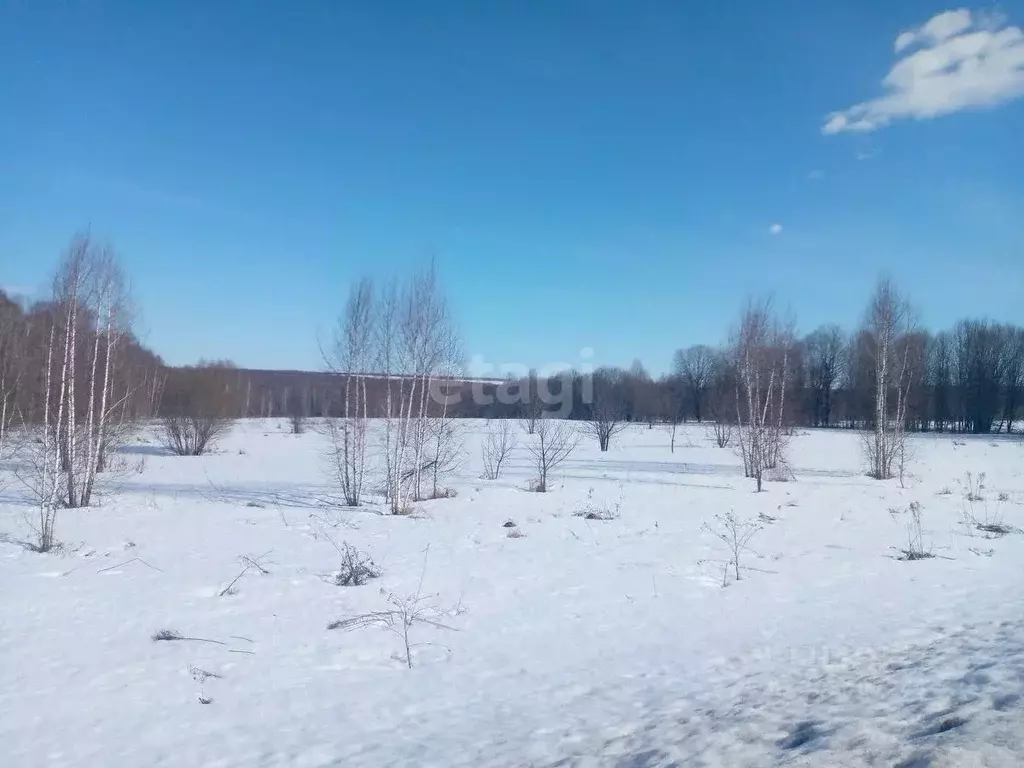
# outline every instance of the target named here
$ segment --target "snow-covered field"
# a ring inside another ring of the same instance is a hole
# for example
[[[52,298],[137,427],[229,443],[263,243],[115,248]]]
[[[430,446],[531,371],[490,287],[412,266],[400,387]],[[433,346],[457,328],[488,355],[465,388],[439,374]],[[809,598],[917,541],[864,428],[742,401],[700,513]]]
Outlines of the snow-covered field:
[[[532,475],[523,435],[506,475],[497,481],[480,480],[483,422],[466,423],[466,467],[451,483],[458,496],[419,504],[412,518],[324,508],[317,501],[334,492],[321,470],[325,438],[314,432],[291,436],[283,420],[240,422],[212,456],[169,457],[151,439],[125,448],[131,469],[94,509],[63,511],[57,525],[64,552],[44,556],[24,550],[26,500],[12,480],[0,499],[0,744],[2,766],[591,766],[1020,766],[1024,756],[1024,534],[985,539],[962,525],[964,473],[987,473],[983,507],[1024,528],[1024,447],[1006,438],[919,437],[906,488],[864,477],[857,434],[801,431],[790,444],[795,482],[773,482],[756,495],[732,450],[717,449],[697,425],[681,431],[673,454],[665,430],[631,427],[602,455],[590,437],[558,472],[548,495],[523,490]],[[411,627],[413,669],[405,667],[401,639],[381,627],[327,630],[330,621],[391,608],[383,591],[443,611],[447,629],[420,622]],[[726,549],[701,525],[730,510],[746,518],[771,517],[750,544],[742,580],[722,586]],[[384,574],[363,587],[334,586],[339,557],[331,540],[369,552]],[[907,506],[920,502],[926,536],[937,557],[911,562],[895,559],[906,538]],[[589,497],[620,515],[604,521],[573,516]],[[219,594],[240,573],[242,555],[255,557],[268,573],[251,568],[223,597]],[[163,628],[202,640],[153,641]],[[509,538],[508,519],[526,535]]]

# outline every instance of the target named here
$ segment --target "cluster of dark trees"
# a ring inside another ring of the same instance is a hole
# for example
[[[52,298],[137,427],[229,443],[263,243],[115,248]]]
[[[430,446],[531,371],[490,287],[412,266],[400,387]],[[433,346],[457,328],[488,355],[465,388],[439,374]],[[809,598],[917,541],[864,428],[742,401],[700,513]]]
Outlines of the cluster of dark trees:
[[[1024,408],[1024,329],[980,320],[964,320],[950,330],[933,334],[915,329],[904,334],[899,342],[907,352],[906,426],[907,430],[972,433],[1011,432],[1021,419]],[[572,370],[541,380],[526,378],[511,385],[520,392],[550,392],[549,403],[563,396],[571,400],[568,418],[593,420],[596,391],[598,404],[612,400],[624,421],[655,423],[688,420],[730,422],[736,419],[736,362],[733,348],[698,345],[676,351],[671,373],[654,379],[638,361],[628,369],[600,368],[588,375]],[[788,343],[785,421],[790,426],[872,429],[876,420],[875,341],[868,329],[848,335],[836,326],[825,326]],[[523,418],[538,407],[536,397],[526,397],[522,402],[506,405],[497,399],[482,405],[465,398],[458,412],[467,416]],[[505,385],[494,384],[487,389],[492,394]]]
[[[107,367],[107,338],[112,334],[100,325],[98,333],[96,311],[86,302],[81,300],[76,308],[73,327],[79,331],[69,335],[65,329],[68,324],[66,302],[55,297],[29,305],[0,291],[0,436],[14,425],[24,423],[43,423],[47,401],[47,374],[49,370],[51,390],[60,387],[59,368],[63,369],[65,349],[53,335],[56,328],[67,337],[69,367],[79,372],[78,386],[72,390],[70,379],[64,386],[73,393],[73,411],[86,418],[97,387],[93,383]],[[110,346],[108,399],[116,421],[134,421],[155,416],[166,372],[163,361],[136,338],[128,327],[116,330],[117,343]]]

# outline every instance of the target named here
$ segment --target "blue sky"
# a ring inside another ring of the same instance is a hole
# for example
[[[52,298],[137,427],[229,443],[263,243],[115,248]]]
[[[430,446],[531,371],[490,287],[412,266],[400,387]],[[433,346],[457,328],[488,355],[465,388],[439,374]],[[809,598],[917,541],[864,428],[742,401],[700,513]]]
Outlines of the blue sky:
[[[214,356],[254,367],[320,367],[317,333],[327,333],[352,280],[365,273],[387,278],[435,256],[463,327],[467,354],[497,364],[578,363],[583,347],[600,363],[627,364],[637,356],[655,372],[665,370],[676,347],[723,340],[746,295],[772,291],[806,331],[827,320],[854,326],[879,273],[886,270],[909,291],[927,325],[943,327],[966,315],[1024,323],[1024,65],[1019,57],[1024,0],[941,15],[959,6],[908,1],[678,3],[563,0],[556,2],[136,2],[0,0],[0,284],[41,293],[64,243],[85,225],[115,243],[131,277],[146,341],[173,364]]]

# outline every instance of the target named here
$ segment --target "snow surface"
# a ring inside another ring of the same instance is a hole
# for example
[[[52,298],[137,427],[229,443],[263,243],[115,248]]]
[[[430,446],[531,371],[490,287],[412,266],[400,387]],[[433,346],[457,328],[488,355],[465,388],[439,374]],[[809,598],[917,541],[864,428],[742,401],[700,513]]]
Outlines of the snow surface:
[[[63,553],[40,555],[24,550],[26,500],[12,480],[0,500],[0,763],[4,766],[661,766],[1016,766],[1024,764],[1024,534],[988,539],[969,534],[961,520],[964,472],[987,472],[986,502],[1012,525],[1024,526],[1024,448],[1010,439],[919,436],[907,488],[863,477],[858,434],[801,431],[790,444],[795,481],[770,483],[757,495],[731,449],[717,449],[697,424],[681,429],[672,454],[666,430],[631,427],[602,455],[590,437],[559,471],[548,495],[523,490],[531,475],[524,434],[506,475],[497,481],[480,480],[483,422],[466,423],[466,468],[450,483],[457,497],[421,503],[412,518],[322,507],[334,491],[323,472],[324,437],[314,432],[291,436],[284,421],[240,422],[212,456],[170,457],[150,437],[123,449],[130,468],[94,509],[63,511],[57,525]],[[327,631],[330,621],[388,607],[381,588],[448,611],[450,629],[413,625],[413,669],[405,668],[400,638],[380,628]],[[701,524],[731,509],[743,517],[772,516],[752,542],[742,580],[721,587],[726,550]],[[368,552],[383,569],[383,577],[358,588],[332,585],[339,558],[328,537]],[[925,528],[938,557],[910,563],[894,558],[906,539],[906,506],[921,503]],[[262,556],[268,575],[246,572],[230,595],[217,596],[241,570],[240,555]],[[606,522],[575,517],[592,492],[592,501],[621,513]],[[162,628],[218,642],[150,640]],[[513,540],[502,525],[511,518],[526,536]]]

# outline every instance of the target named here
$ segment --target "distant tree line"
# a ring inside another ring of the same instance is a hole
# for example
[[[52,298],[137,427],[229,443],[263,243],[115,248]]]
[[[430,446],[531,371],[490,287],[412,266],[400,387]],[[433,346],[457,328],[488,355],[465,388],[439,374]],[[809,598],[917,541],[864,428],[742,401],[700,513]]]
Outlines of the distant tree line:
[[[0,291],[0,452],[13,424],[42,424],[47,404],[59,408],[60,386],[65,386],[63,416],[76,425],[91,412],[96,423],[97,372],[105,373],[107,425],[181,412],[185,402],[209,401],[201,410],[216,410],[220,418],[341,416],[351,405],[352,392],[358,390],[361,406],[371,416],[385,410],[390,384],[402,377],[400,370],[384,375],[374,359],[318,372],[241,369],[227,360],[201,361],[195,366],[169,368],[133,335],[130,306],[112,250],[85,234],[74,238],[55,276],[51,296],[28,305]],[[904,367],[879,386],[879,342],[884,334],[867,313],[862,327],[849,331],[827,324],[799,338],[790,323],[771,331],[778,358],[771,383],[784,426],[874,429],[880,417],[890,420],[888,392],[906,430],[969,433],[1010,432],[1020,423],[1024,409],[1024,329],[983,319],[966,319],[947,330],[932,333],[916,325],[910,305],[882,348],[893,351]],[[457,417],[515,418],[533,422],[543,414],[604,423],[607,429],[621,423],[737,422],[742,416],[738,394],[744,382],[738,328],[724,345],[694,345],[674,352],[670,373],[653,378],[638,360],[628,368],[603,367],[593,371],[562,371],[547,375],[535,371],[502,380],[467,380],[450,370],[431,378],[451,399],[447,409],[432,400],[423,407]],[[65,359],[76,380],[61,380]],[[189,388],[206,394],[185,397]]]
[[[456,417],[534,419],[552,410],[570,419],[591,421],[614,410],[617,422],[654,424],[688,422],[736,423],[737,361],[732,343],[719,346],[697,345],[675,351],[670,373],[653,378],[638,360],[628,368],[602,367],[592,371],[567,370],[548,375],[535,372],[501,381],[470,381],[454,376],[447,388],[457,402],[450,411]],[[907,353],[905,420],[907,430],[982,434],[1014,431],[1024,416],[1024,328],[977,319],[960,321],[950,330],[933,333],[915,327],[900,333],[894,342]],[[832,324],[786,342],[785,398],[785,426],[873,429],[877,419],[876,335],[865,326],[849,333]],[[347,373],[247,370],[220,361],[199,366],[218,368],[228,399],[224,406],[230,417],[323,417],[341,415]],[[365,386],[369,413],[379,412],[386,396],[386,378],[374,374],[353,376]]]
[[[1024,415],[1024,329],[981,319],[959,321],[952,329],[932,334],[911,323],[892,331],[891,347],[904,369],[884,386],[886,391],[899,386],[903,392],[899,403],[893,393],[893,407],[900,407],[907,430],[982,434],[1013,431]],[[654,379],[637,360],[629,369],[604,367],[587,374],[570,370],[540,379],[533,375],[502,385],[524,393],[544,391],[572,398],[568,418],[593,421],[597,412],[613,407],[622,421],[650,424],[685,421],[735,422],[737,418],[737,388],[740,362],[735,342],[719,347],[696,345],[675,352],[671,373]],[[878,332],[867,325],[849,334],[835,325],[825,325],[798,339],[789,331],[775,342],[785,353],[785,369],[778,372],[777,383],[785,403],[785,426],[873,429],[878,421]],[[534,394],[508,406],[497,400],[481,405],[466,399],[460,406],[460,415],[497,418],[506,417],[523,418],[543,405]],[[886,404],[883,419],[893,418]],[[589,376],[591,397],[585,396]],[[487,388],[493,394],[498,384]]]

